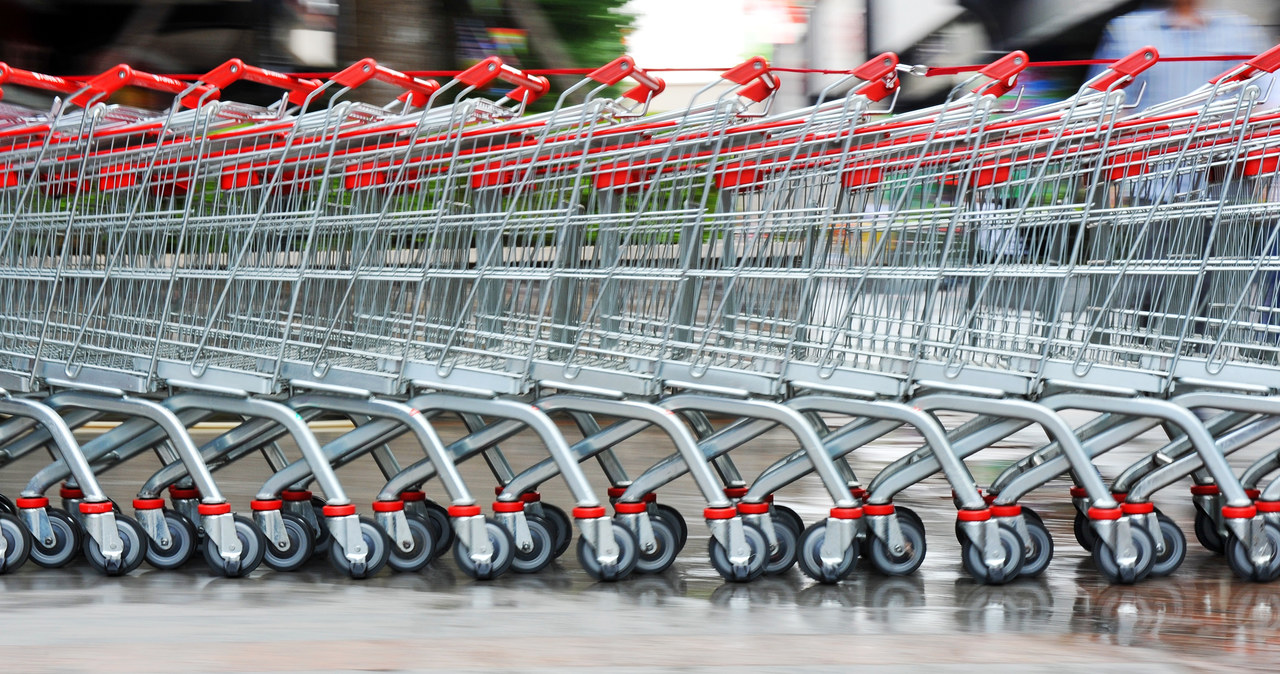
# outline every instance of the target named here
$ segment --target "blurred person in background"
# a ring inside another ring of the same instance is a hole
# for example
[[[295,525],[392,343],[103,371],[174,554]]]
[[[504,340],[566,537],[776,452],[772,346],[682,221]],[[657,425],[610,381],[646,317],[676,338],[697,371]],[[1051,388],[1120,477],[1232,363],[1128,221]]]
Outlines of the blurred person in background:
[[[1203,0],[1165,0],[1158,9],[1141,10],[1115,18],[1107,26],[1094,58],[1101,60],[1116,60],[1148,45],[1157,47],[1162,57],[1213,56],[1259,54],[1272,46],[1266,35],[1248,17],[1231,11],[1207,9]],[[1137,92],[1145,82],[1146,88],[1138,105],[1143,108],[1184,95],[1228,69],[1233,64],[1222,61],[1196,61],[1192,62],[1161,62],[1139,78],[1130,91]],[[1097,65],[1090,70],[1090,77],[1099,73],[1105,66]]]

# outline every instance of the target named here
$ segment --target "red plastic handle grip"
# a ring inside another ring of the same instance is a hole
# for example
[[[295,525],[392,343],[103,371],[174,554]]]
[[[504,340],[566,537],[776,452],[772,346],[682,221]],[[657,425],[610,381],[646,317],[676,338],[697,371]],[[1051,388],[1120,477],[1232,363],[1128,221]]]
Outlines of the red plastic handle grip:
[[[1269,73],[1273,73],[1280,68],[1280,44],[1245,62],[1243,67],[1238,66],[1212,79],[1210,83],[1241,81],[1252,77],[1260,71]]]
[[[770,74],[770,63],[762,57],[756,56],[723,72],[720,78],[742,85],[746,85],[754,79]]]
[[[11,83],[28,87],[63,93],[72,93],[80,89],[82,86],[59,77],[51,76],[11,67],[7,63],[0,62],[0,85]]]
[[[1120,86],[1125,86],[1140,74],[1156,64],[1159,60],[1159,52],[1155,47],[1146,46],[1114,62],[1097,82],[1092,83],[1089,87],[1099,91],[1106,91],[1118,82],[1125,82]]]
[[[1017,76],[1029,65],[1029,58],[1025,52],[1018,49],[979,70],[980,74],[989,78],[994,81],[979,85],[971,91],[984,95],[1002,96],[1016,86]]]
[[[89,90],[73,98],[71,102],[82,107],[93,100],[107,97],[126,86],[136,86],[162,92],[177,94],[187,89],[189,85],[182,81],[167,77],[135,70],[126,64],[120,64],[88,81],[85,85]],[[202,85],[195,90],[199,93],[208,90],[207,85]]]
[[[622,96],[643,104],[665,90],[665,80],[652,75],[635,65],[634,59],[628,55],[624,55],[590,73],[588,78],[605,85],[613,85],[629,77],[638,85],[626,91]]]
[[[334,82],[345,87],[353,88],[358,87],[374,79],[405,89],[409,95],[412,105],[419,107],[424,106],[432,94],[441,87],[435,80],[422,80],[379,65],[373,58],[366,58],[351,65],[331,78]]]
[[[873,101],[880,101],[887,97],[898,88],[899,83],[896,72],[899,61],[898,54],[891,52],[885,52],[868,61],[854,70],[853,75],[866,82],[855,88],[854,93],[863,96]]]
[[[455,79],[469,86],[478,88],[487,86],[498,79],[518,87],[514,90],[505,95],[515,100],[520,100],[527,103],[546,93],[550,88],[550,83],[546,78],[527,74],[520,70],[503,63],[499,57],[490,56],[457,75]]]
[[[639,87],[650,92],[655,95],[665,89],[665,82],[660,78],[651,75],[636,65],[632,57],[624,55],[590,73],[588,78],[607,85],[613,85],[628,77],[638,83]]]
[[[1007,81],[1014,78],[1024,70],[1029,63],[1029,58],[1024,51],[1019,50],[1010,53],[1003,57],[979,70],[980,74],[992,79]]]
[[[305,102],[307,95],[322,85],[319,80],[295,78],[281,73],[246,64],[238,58],[233,58],[202,76],[200,81],[220,91],[238,81],[243,80],[278,88],[289,92],[289,99],[292,104],[299,105]]]

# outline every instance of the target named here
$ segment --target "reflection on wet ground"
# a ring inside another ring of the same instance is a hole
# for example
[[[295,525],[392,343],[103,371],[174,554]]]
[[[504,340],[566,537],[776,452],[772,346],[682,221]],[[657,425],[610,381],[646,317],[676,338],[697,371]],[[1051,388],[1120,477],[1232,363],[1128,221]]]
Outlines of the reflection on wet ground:
[[[54,572],[29,565],[0,581],[0,660],[5,671],[159,671],[225,669],[248,671],[321,670],[582,670],[775,671],[900,671],[941,666],[1028,671],[1215,671],[1225,668],[1271,670],[1280,655],[1280,585],[1252,585],[1234,579],[1222,560],[1192,544],[1186,563],[1173,577],[1128,587],[1105,585],[1073,538],[1066,482],[1054,482],[1025,501],[1043,514],[1055,539],[1056,557],[1043,577],[999,587],[977,586],[961,570],[947,483],[935,478],[907,491],[900,500],[922,514],[929,534],[927,559],[917,574],[903,578],[879,577],[864,567],[839,586],[817,586],[797,571],[745,585],[723,584],[707,562],[705,532],[698,529],[699,498],[685,479],[659,494],[691,519],[691,540],[669,572],[613,584],[594,584],[578,567],[572,551],[540,574],[477,583],[458,572],[447,555],[421,574],[379,576],[363,582],[341,579],[320,559],[292,575],[261,570],[245,581],[211,578],[199,562],[175,573],[144,569],[127,578],[102,579],[81,562]],[[256,458],[218,474],[220,484],[242,509],[267,472]],[[790,449],[786,436],[775,432],[734,454],[745,475],[753,475]],[[861,453],[853,465],[866,480],[885,463],[916,445],[913,436],[904,432]],[[1017,436],[969,462],[980,480],[987,481],[1037,439]],[[140,459],[103,476],[107,491],[125,503],[155,463]],[[807,479],[777,496],[811,522],[825,511],[823,491]],[[670,447],[660,436],[645,434],[618,449],[629,469],[637,471]],[[363,461],[342,471],[343,484],[363,504],[380,485],[371,461]],[[1192,513],[1185,488],[1174,487],[1156,501],[1189,534]],[[32,456],[3,470],[0,491],[13,495],[43,462]],[[502,447],[518,467],[539,459],[538,444],[522,436]],[[1103,459],[1104,474],[1114,471],[1158,442],[1153,436]],[[465,466],[464,475],[480,495],[493,483],[482,463]],[[551,484],[543,492],[547,501],[571,504],[561,484]],[[420,450],[402,442],[392,448],[406,459]]]

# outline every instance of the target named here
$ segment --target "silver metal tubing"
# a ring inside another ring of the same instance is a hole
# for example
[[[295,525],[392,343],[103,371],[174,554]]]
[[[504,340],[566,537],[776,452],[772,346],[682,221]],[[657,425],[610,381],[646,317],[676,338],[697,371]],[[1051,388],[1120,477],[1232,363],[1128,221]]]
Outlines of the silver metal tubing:
[[[952,450],[944,429],[928,414],[916,408],[899,403],[863,400],[827,395],[807,395],[787,401],[788,407],[803,412],[823,411],[861,417],[889,420],[915,427],[924,439],[956,494],[962,509],[984,509],[986,505],[976,487],[971,474]],[[761,486],[758,479],[757,484],[747,496],[748,500],[761,500],[771,492],[755,491]]]
[[[753,418],[771,421],[786,428],[797,438],[830,496],[835,507],[843,508],[854,507],[855,503],[846,482],[840,474],[833,461],[824,448],[821,440],[802,414],[782,404],[755,400],[739,400],[698,393],[682,393],[657,402],[658,406],[674,411],[682,408],[695,409],[704,412],[727,414],[742,418]]]
[[[168,433],[150,420],[135,417],[83,445],[82,450],[96,473],[101,473],[163,442]],[[58,460],[45,467],[30,480],[28,488],[44,491],[61,481],[69,479],[71,473],[65,462]],[[209,415],[203,414],[193,415],[188,411],[178,417],[187,427]],[[175,460],[166,463],[184,464]],[[152,498],[148,495],[141,498]]]
[[[1165,445],[1130,465],[1113,480],[1112,487],[1114,492],[1127,493],[1136,482],[1152,472],[1193,451],[1189,438],[1184,434],[1180,433]],[[1206,429],[1216,438],[1236,427],[1250,420],[1258,420],[1257,416],[1244,413],[1227,413],[1216,416],[1205,423]]]
[[[570,447],[578,461],[585,461],[639,433],[652,425],[649,422],[635,419],[623,419],[602,429],[598,432],[579,441]],[[551,457],[540,461],[519,474],[507,484],[504,492],[518,494],[537,489],[540,485],[558,475],[558,466]]]
[[[329,505],[346,505],[350,502],[331,467],[325,459],[318,442],[304,420],[295,412],[284,404],[272,401],[207,393],[190,392],[175,395],[166,401],[166,406],[174,410],[193,408],[210,409],[243,416],[261,417],[272,421],[284,427],[299,447],[305,460],[309,463]]]
[[[1010,505],[1015,503],[1027,493],[1045,484],[1050,480],[1071,470],[1071,465],[1065,456],[1060,453],[1050,457],[1044,462],[1028,469],[1008,480],[997,494],[994,505]],[[1081,445],[1090,457],[1095,457],[1112,449],[1158,425],[1155,420],[1144,418],[1129,418],[1126,422],[1107,425],[1103,430],[1081,440]]]
[[[867,499],[879,503],[887,503],[902,491],[933,475],[940,470],[940,465],[926,448],[922,448],[889,465],[873,478],[867,488],[868,494]],[[961,459],[986,448],[1029,425],[1026,419],[1002,419],[994,417],[980,417],[972,421],[981,423],[967,423],[947,434],[953,452]]]
[[[699,447],[704,457],[708,460],[739,447],[778,425],[771,421],[749,418],[736,421],[699,441]],[[634,479],[627,491],[631,494],[643,494],[655,491],[685,474],[687,467],[682,456],[678,453],[664,457]],[[660,400],[657,406],[664,406]]]
[[[173,445],[180,459],[186,466],[190,475],[204,503],[224,503],[226,500],[218,489],[209,470],[182,422],[174,412],[159,403],[142,399],[127,397],[117,397],[82,391],[67,391],[59,398],[62,405],[91,409],[105,410],[114,413],[145,418],[163,429],[168,441]]]
[[[68,465],[87,501],[92,502],[102,502],[108,500],[93,474],[72,433],[60,416],[48,407],[40,403],[24,399],[11,397],[7,392],[0,390],[0,413],[31,418],[48,430],[55,447],[62,460]],[[43,493],[23,491],[22,497],[39,497]]]
[[[902,426],[902,422],[891,420],[875,420],[864,422],[852,422],[823,437],[824,446],[833,458],[838,459]],[[782,462],[773,464],[756,478],[746,496],[747,500],[760,500],[764,495],[775,493],[812,472],[812,466],[803,450],[797,450]]]
[[[510,438],[524,430],[525,426],[521,421],[510,419],[502,419],[481,428],[445,447],[455,464],[464,461]],[[379,493],[378,500],[392,500],[398,498],[401,492],[417,488],[424,482],[434,476],[436,471],[435,465],[428,459],[423,459],[404,468],[401,472],[389,480]],[[410,406],[414,404],[415,400],[409,401]]]
[[[988,490],[989,494],[999,494],[1005,489],[1008,483],[1024,473],[1056,457],[1061,456],[1061,446],[1055,441],[1050,441],[1029,455],[1019,460],[1001,472],[991,484]],[[1083,425],[1075,429],[1075,434],[1082,443],[1098,434],[1131,420],[1117,415],[1103,414],[1090,420]]]
[[[688,428],[676,418],[674,413],[667,408],[645,403],[600,399],[567,394],[549,397],[537,402],[538,407],[548,413],[564,410],[570,410],[592,414],[602,414],[614,417],[635,419],[656,427],[668,435],[686,464],[696,484],[711,507],[729,507],[731,503],[720,488],[710,466],[699,450],[696,441]],[[515,499],[522,493],[518,484],[512,483],[500,498]],[[645,493],[633,494],[629,490],[621,496],[623,500],[638,501]]]
[[[1176,426],[1184,432],[1223,492],[1229,506],[1244,507],[1252,504],[1203,424],[1184,404],[1146,398],[1133,398],[1081,393],[1061,393],[1042,399],[1041,404],[1056,410],[1075,409],[1149,417],[1166,421]],[[1227,394],[1194,393],[1187,396],[1203,396],[1222,403],[1229,403],[1233,397],[1249,398]],[[1083,484],[1095,506],[1107,508],[1112,506],[1097,501],[1090,485]],[[1207,404],[1202,406],[1229,409],[1230,404]],[[1081,479],[1098,477],[1095,470],[1089,475],[1078,474]],[[1073,468],[1078,469],[1073,461]],[[1131,493],[1130,500],[1135,500]]]
[[[1071,429],[1063,419],[1046,406],[1021,400],[979,398],[949,393],[931,393],[912,400],[910,404],[921,409],[933,410],[942,409],[1004,417],[1024,419],[1042,426],[1050,438],[1058,442],[1082,486],[1088,493],[1095,506],[1103,509],[1118,507],[1098,472],[1094,467]],[[1098,411],[1111,411],[1105,408]]]
[[[365,399],[323,394],[298,395],[286,403],[294,409],[312,407],[352,415],[362,415],[395,421],[406,427],[417,439],[428,459],[432,461],[447,493],[454,505],[471,505],[476,501],[467,488],[456,466],[448,456],[443,444],[424,414],[417,409],[402,403],[379,399]]]
[[[1203,465],[1200,455],[1193,453],[1187,453],[1180,458],[1156,470],[1152,471],[1132,485],[1128,492],[1130,501],[1143,502],[1149,500],[1154,493],[1173,484],[1194,472]],[[1280,417],[1266,417],[1260,421],[1237,428],[1219,437],[1216,443],[1217,449],[1224,457],[1269,435],[1280,429]],[[1265,500],[1270,500],[1265,493],[1261,496]],[[1242,490],[1245,481],[1240,480]]]

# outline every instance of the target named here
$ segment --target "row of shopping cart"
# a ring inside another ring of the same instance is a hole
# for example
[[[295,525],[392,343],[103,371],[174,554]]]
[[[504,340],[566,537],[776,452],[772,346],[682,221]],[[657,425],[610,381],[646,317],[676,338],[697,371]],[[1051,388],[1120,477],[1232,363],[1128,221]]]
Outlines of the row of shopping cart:
[[[594,579],[611,580],[669,569],[689,534],[680,512],[656,500],[657,490],[688,473],[704,498],[712,566],[733,582],[800,569],[822,583],[845,579],[861,555],[883,574],[912,574],[926,555],[924,525],[895,495],[940,471],[954,491],[963,568],[980,582],[997,584],[1044,572],[1054,545],[1041,518],[1017,501],[1061,474],[1072,475],[1077,537],[1108,581],[1129,583],[1174,572],[1187,552],[1183,533],[1150,503],[1154,492],[1192,475],[1197,537],[1249,580],[1280,577],[1280,481],[1263,482],[1280,464],[1274,451],[1236,476],[1226,457],[1280,429],[1280,399],[1272,395],[1280,342],[1280,222],[1274,210],[1280,143],[1259,82],[1280,65],[1278,47],[1180,98],[1135,111],[1125,87],[1159,58],[1150,47],[1117,62],[1066,100],[1020,110],[1003,104],[1029,60],[1016,51],[972,73],[934,107],[891,113],[904,66],[886,52],[829,85],[813,107],[773,114],[778,80],[760,57],[727,70],[676,112],[648,113],[665,84],[625,56],[589,74],[542,113],[528,110],[550,85],[491,57],[441,85],[364,60],[323,81],[297,78],[232,61],[191,83],[122,67],[76,82],[0,66],[0,81],[55,93],[48,111],[0,104],[0,463],[48,448],[54,458],[0,514],[0,568],[64,566],[80,554],[105,574],[181,566],[199,553],[217,574],[296,569],[319,552],[350,577],[420,569],[451,549],[458,567],[475,579],[543,569],[578,537],[577,558]],[[962,460],[1031,425],[1051,439],[980,490]],[[213,474],[240,458],[262,454],[272,469],[244,516],[233,513]],[[846,456],[905,426],[925,442],[864,484]],[[147,453],[162,461],[124,516],[104,493],[96,476]],[[794,435],[797,449],[748,481],[732,462],[732,451],[777,428]],[[1161,425],[1169,443],[1106,485],[1092,459]],[[367,517],[359,517],[334,470],[369,454],[387,478]],[[828,517],[808,526],[773,495],[812,472],[832,499]],[[651,427],[668,436],[675,450],[635,477],[624,470],[617,445]],[[516,471],[498,446],[519,432],[533,432],[548,450],[545,461]],[[482,455],[499,485],[488,517],[457,464]],[[270,107],[220,100],[242,78],[283,91]],[[173,96],[168,109],[148,110],[108,102],[125,85]],[[382,107],[351,100],[351,92],[375,78],[405,91]],[[539,486],[559,477],[576,500],[570,514],[540,499]],[[611,517],[581,467],[595,457],[610,482]],[[322,445],[308,423],[321,418],[350,419],[353,429]],[[189,429],[215,417],[238,423],[200,445]],[[82,444],[72,432],[104,417],[124,421]],[[456,416],[468,434],[446,445],[432,425]],[[424,452],[408,462],[387,444],[408,434]],[[423,484],[438,477],[447,506],[425,498]],[[968,414],[964,425],[943,428],[940,411]],[[583,439],[569,440],[553,419],[570,418]],[[1074,428],[1061,412],[1093,412]],[[500,97],[485,94],[498,81],[515,87]],[[60,484],[61,509],[44,494]]]

